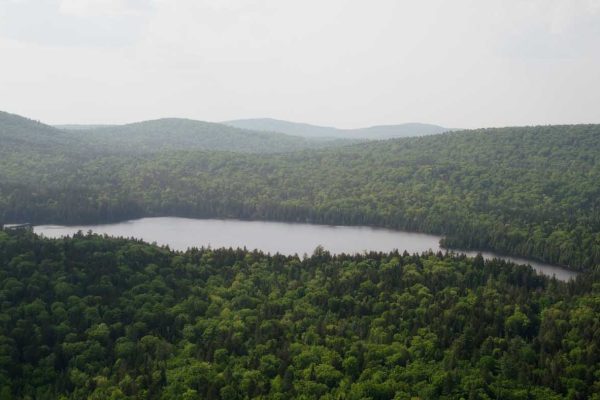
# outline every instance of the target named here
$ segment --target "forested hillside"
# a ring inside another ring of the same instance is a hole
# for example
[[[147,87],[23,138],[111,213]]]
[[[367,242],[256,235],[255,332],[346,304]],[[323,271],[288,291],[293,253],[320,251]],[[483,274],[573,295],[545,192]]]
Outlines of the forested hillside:
[[[538,276],[530,269],[504,262],[437,254],[411,255],[399,253],[333,257],[321,249],[305,259],[227,249],[194,249],[182,254],[136,241],[79,234],[71,239],[47,240],[26,232],[0,233],[0,397],[4,399],[218,399],[287,399],[291,398],[352,399],[562,399],[597,399],[600,394],[600,349],[600,289],[597,272],[580,276],[575,282],[563,283]]]
[[[72,154],[52,148],[43,151],[11,152],[0,160],[0,220],[57,223],[103,222],[145,216],[229,217],[356,225],[361,224],[383,226],[445,235],[444,244],[457,248],[488,249],[568,266],[578,271],[600,265],[600,125],[577,125],[473,130],[425,137],[372,142],[330,149],[304,151],[285,154],[258,155],[226,152],[168,151],[147,154],[115,152],[91,155],[80,151]]]
[[[68,145],[69,136],[60,130],[44,124],[40,122],[32,120],[13,114],[0,111],[0,155],[5,155],[8,153],[17,152],[22,153],[28,151],[34,151],[57,150]]]

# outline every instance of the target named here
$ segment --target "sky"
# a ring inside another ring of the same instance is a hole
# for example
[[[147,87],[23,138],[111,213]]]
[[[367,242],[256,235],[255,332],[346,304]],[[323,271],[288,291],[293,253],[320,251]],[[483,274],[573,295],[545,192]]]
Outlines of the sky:
[[[348,128],[409,122],[433,123],[452,128],[579,123],[600,123],[600,0],[455,0],[449,1],[353,0],[0,0],[0,109],[52,124],[75,123],[122,123],[165,117],[182,117],[211,121],[266,117]]]

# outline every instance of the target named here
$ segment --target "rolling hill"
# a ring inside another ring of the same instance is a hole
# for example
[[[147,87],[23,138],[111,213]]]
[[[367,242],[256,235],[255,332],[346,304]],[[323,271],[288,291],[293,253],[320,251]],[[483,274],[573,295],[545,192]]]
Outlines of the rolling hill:
[[[285,152],[336,145],[346,143],[338,140],[322,141],[275,132],[261,132],[238,128],[222,124],[179,118],[165,118],[155,120],[138,122],[130,124],[78,130],[68,130],[72,134],[80,134],[86,142],[105,147],[114,147],[123,151],[134,152],[148,152],[186,150],[214,150],[253,153],[266,153]]]
[[[354,129],[340,129],[333,127],[321,126],[280,120],[267,118],[259,119],[242,119],[223,122],[225,124],[245,129],[268,132],[279,132],[294,135],[313,138],[335,138],[368,139],[374,140],[383,139],[438,134],[452,130],[437,125],[417,123],[409,123],[393,125],[383,125]]]
[[[267,153],[286,152],[343,145],[354,142],[349,140],[335,139],[328,140],[312,139],[275,132],[262,132],[228,126],[223,124],[177,118],[167,118],[120,125],[61,125],[54,127],[13,114],[0,112],[0,137],[3,145],[1,150],[13,153],[36,151],[44,152],[50,149],[58,149],[79,154],[116,153],[132,153],[136,154],[186,150],[226,151],[252,153]]]
[[[41,151],[62,148],[69,146],[71,137],[61,130],[34,120],[29,119],[18,115],[0,111],[0,153],[11,152],[19,152],[37,149]]]

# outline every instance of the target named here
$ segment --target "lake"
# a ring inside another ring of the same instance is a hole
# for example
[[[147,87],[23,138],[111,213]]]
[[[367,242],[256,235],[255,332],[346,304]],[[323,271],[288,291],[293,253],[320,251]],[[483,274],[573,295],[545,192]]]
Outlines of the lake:
[[[133,220],[111,224],[73,226],[41,225],[33,227],[35,232],[50,238],[56,238],[73,234],[80,230],[84,232],[91,230],[96,233],[117,236],[138,238],[150,243],[154,242],[178,250],[185,250],[191,247],[244,247],[250,250],[257,249],[271,253],[310,255],[319,244],[332,253],[359,253],[365,251],[377,251],[388,252],[396,249],[416,253],[431,250],[435,251],[442,250],[439,245],[439,236],[378,228],[354,226],[334,226],[296,223],[210,219],[195,219],[171,217],[157,217]],[[577,273],[559,267],[513,257],[500,256],[487,252],[481,252],[484,258],[500,258],[522,264],[529,264],[538,272],[564,280],[572,279]],[[468,251],[460,251],[474,257],[478,252]]]

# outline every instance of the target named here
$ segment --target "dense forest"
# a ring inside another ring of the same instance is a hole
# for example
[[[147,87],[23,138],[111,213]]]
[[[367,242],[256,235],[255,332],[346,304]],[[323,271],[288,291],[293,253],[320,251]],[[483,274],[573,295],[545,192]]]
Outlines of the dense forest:
[[[105,222],[148,216],[219,217],[277,220],[352,225],[372,225],[444,235],[443,245],[454,248],[489,250],[563,265],[575,270],[585,270],[600,265],[600,125],[550,126],[472,130],[423,137],[388,140],[274,154],[253,154],[229,151],[172,150],[127,152],[128,147],[116,144],[96,147],[91,140],[86,151],[81,143],[64,139],[70,133],[51,128],[39,133],[41,123],[17,130],[0,124],[0,133],[13,132],[13,141],[2,140],[0,151],[0,222],[67,223]],[[143,149],[143,134],[137,133],[138,148]],[[150,132],[149,144],[156,138],[156,132]]]
[[[191,249],[183,253],[135,241],[80,233],[71,239],[49,240],[24,232],[0,232],[0,399],[288,399],[461,399],[600,399],[600,288],[598,272],[587,272],[568,284],[536,275],[531,268],[499,261],[444,254],[377,253],[333,256],[318,247],[310,257],[272,255],[231,249]]]

